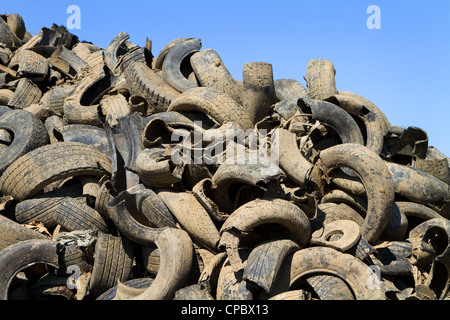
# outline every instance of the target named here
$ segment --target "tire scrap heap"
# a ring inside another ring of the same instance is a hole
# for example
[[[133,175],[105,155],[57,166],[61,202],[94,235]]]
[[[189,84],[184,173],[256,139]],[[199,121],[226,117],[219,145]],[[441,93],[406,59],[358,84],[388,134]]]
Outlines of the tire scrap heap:
[[[171,41],[154,57],[150,39],[142,47],[129,42],[129,35],[121,31],[105,49],[80,40],[63,26],[52,25],[32,37],[19,14],[0,16],[0,300],[65,298],[69,300],[229,300],[374,300],[449,299],[450,278],[449,159],[429,144],[427,133],[419,128],[394,126],[374,103],[355,93],[336,90],[334,65],[326,59],[311,60],[306,67],[305,86],[295,79],[273,79],[272,65],[263,61],[244,64],[242,81],[233,78],[215,49],[203,49],[200,38],[181,38]],[[221,161],[230,147],[242,152]],[[237,135],[227,140],[229,132]],[[202,139],[191,139],[198,133]]]

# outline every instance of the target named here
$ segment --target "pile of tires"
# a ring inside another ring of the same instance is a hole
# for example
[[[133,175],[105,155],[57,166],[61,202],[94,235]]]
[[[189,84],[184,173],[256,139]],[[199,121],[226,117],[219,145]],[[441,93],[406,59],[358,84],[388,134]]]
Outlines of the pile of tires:
[[[449,299],[450,277],[450,171],[448,158],[428,143],[428,133],[417,127],[403,128],[390,123],[381,110],[372,102],[358,94],[337,89],[334,64],[324,59],[311,60],[306,66],[305,85],[294,79],[274,79],[272,65],[263,61],[244,64],[242,81],[233,78],[215,49],[204,49],[199,38],[176,38],[154,56],[150,39],[143,48],[130,42],[128,33],[120,32],[105,49],[80,40],[62,26],[52,25],[32,37],[19,14],[1,15],[0,30],[0,299],[175,300],[374,300]]]

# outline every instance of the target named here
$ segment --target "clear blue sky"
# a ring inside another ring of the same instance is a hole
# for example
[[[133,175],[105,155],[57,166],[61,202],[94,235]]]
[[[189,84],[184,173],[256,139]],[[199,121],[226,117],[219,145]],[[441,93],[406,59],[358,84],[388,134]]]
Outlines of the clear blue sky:
[[[23,1],[3,1],[1,8],[2,13],[17,13],[23,15],[28,30],[37,34],[43,26],[49,27],[54,23],[65,26],[69,16],[66,12],[69,5],[78,5],[81,10],[81,30],[70,30],[82,39],[106,48],[117,33],[124,31],[129,33],[131,42],[143,46],[147,37],[153,42],[153,55],[157,55],[161,48],[171,40],[181,37],[194,37],[202,39],[203,49],[212,48],[217,51],[234,77],[242,80],[242,66],[248,62],[265,61],[273,65],[275,79],[292,78],[305,84],[303,78],[309,60],[319,58],[331,60],[337,69],[336,79],[338,90],[355,92],[374,102],[386,115],[391,123],[404,127],[415,126],[424,129],[429,134],[429,142],[450,158],[450,0],[422,0],[330,0],[260,1],[239,0],[217,1],[213,0],[171,1],[99,1],[93,0]],[[381,10],[381,30],[369,30],[365,24],[370,15],[366,11],[369,5],[378,5]]]

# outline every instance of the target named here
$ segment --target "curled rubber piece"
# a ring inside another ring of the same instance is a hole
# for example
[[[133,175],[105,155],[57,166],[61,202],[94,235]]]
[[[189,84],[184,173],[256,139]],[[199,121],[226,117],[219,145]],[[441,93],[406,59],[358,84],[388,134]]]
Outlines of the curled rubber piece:
[[[359,240],[361,236],[360,231],[359,225],[355,222],[350,220],[337,220],[332,222],[325,224],[323,228],[316,231],[312,234],[311,239],[311,244],[327,246],[343,252],[349,249],[355,245]],[[333,236],[339,236],[341,237],[337,239],[333,239]]]
[[[220,238],[219,232],[213,222],[207,211],[196,198],[193,193],[181,192],[177,192],[161,190],[157,193],[161,198],[179,223],[189,234],[194,240],[215,251]],[[185,210],[189,207],[189,211]]]
[[[180,44],[189,40],[193,40],[193,38],[178,38],[171,41],[164,46],[159,53],[154,61],[153,65],[153,69],[158,70],[162,70],[163,68],[164,61],[166,58],[168,53],[175,47],[179,44]]]
[[[202,45],[200,39],[191,39],[179,43],[169,51],[167,55],[164,60],[162,71],[163,78],[165,82],[166,82],[175,89],[180,92],[183,92],[187,90],[198,86],[197,84],[187,79],[182,73],[182,63],[187,59],[194,53],[199,51]]]
[[[357,258],[349,254],[343,253],[332,248],[324,247],[312,247],[301,249],[293,254],[290,271],[290,286],[300,278],[320,272],[323,273],[333,275],[343,280],[351,288],[356,300],[386,300],[383,288],[374,285],[374,281],[379,278],[367,265]]]
[[[130,214],[125,205],[126,201],[136,202],[134,193],[127,190],[122,192],[116,197],[111,199],[107,204],[107,211],[109,216],[119,230],[128,238],[135,242],[144,246],[157,246],[160,252],[160,267],[157,275],[150,287],[138,289],[129,287],[119,282],[114,300],[155,300],[172,299],[176,291],[183,286],[189,275],[192,263],[193,255],[192,241],[188,234],[183,230],[174,228],[167,228],[157,229],[147,227],[137,222]]]
[[[242,233],[249,232],[255,228],[264,224],[277,224],[282,226],[288,231],[284,235],[296,243],[301,247],[306,247],[310,241],[311,233],[311,228],[309,219],[303,211],[296,205],[288,201],[280,199],[267,200],[257,199],[243,205],[233,212],[230,216],[224,223],[220,231],[221,237],[219,244],[219,248],[225,248],[231,263],[236,270],[242,269],[243,266],[237,251]]]
[[[291,240],[284,239],[282,240],[276,240],[265,242],[259,245],[252,250],[247,260],[244,270],[243,279],[251,282],[261,288],[267,293],[270,292],[283,262],[287,255],[300,249],[299,245]]]
[[[115,36],[108,46],[105,52],[105,63],[108,68],[113,72],[115,71],[118,61],[118,54],[119,48],[123,45],[125,41],[129,39],[129,34],[125,32],[121,32]]]
[[[425,172],[408,166],[395,163],[386,162],[387,169],[389,169],[393,179],[396,193],[414,202],[417,202],[423,204],[431,204],[442,205],[450,193],[449,185],[435,177]]]
[[[363,237],[370,242],[376,241],[390,220],[394,204],[395,195],[394,182],[392,178],[391,173],[383,160],[375,153],[366,147],[361,145],[348,143],[334,146],[322,151],[319,156],[324,166],[322,171],[327,173],[336,168],[346,167],[352,169],[358,176],[361,180],[365,188],[367,197],[367,213],[361,231]],[[322,184],[319,181],[317,185]]]
[[[339,94],[327,97],[326,101],[336,104],[353,116],[359,118],[364,123],[366,138],[365,145],[371,150],[377,154],[380,154],[382,150],[384,142],[384,136],[387,134],[388,130],[386,122],[381,112],[378,108],[374,107],[358,97],[351,95]]]
[[[193,88],[184,92],[171,103],[167,111],[194,111],[203,113],[210,116],[212,118],[219,124],[224,124],[227,122],[234,122],[244,130],[253,128],[253,123],[247,114],[240,105],[235,102],[231,97],[224,93],[219,92],[209,87],[199,87],[197,88]]]
[[[279,161],[280,167],[291,180],[301,186],[305,186],[308,174],[313,166],[302,154],[298,147],[296,134],[281,128],[277,128],[274,132],[275,141],[278,141],[279,149]]]
[[[307,98],[300,98],[298,101],[298,105],[303,112],[308,113],[312,112],[312,116],[313,120],[318,120],[326,126],[329,126],[336,131],[342,143],[354,143],[364,145],[364,140],[361,132],[355,120],[351,117],[349,113],[335,105],[326,101],[314,100]]]

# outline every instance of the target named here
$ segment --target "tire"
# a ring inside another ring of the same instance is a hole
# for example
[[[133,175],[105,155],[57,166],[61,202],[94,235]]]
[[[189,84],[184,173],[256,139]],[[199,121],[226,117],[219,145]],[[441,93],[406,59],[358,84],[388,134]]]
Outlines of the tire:
[[[176,219],[187,233],[190,235],[193,241],[213,250],[217,250],[217,245],[220,239],[219,232],[205,208],[201,204],[192,193],[183,192],[159,191],[157,194],[162,200]],[[190,208],[188,216],[186,214],[186,208]]]
[[[15,109],[23,109],[31,105],[39,102],[42,96],[42,92],[37,85],[27,78],[23,78],[19,80],[17,87],[14,92],[14,95],[8,103],[8,107]]]
[[[15,92],[8,89],[0,89],[0,106],[2,106],[7,107],[8,103],[12,98]],[[8,108],[9,110],[13,110],[14,109]]]
[[[25,24],[23,19],[20,15],[16,14],[9,14],[7,15],[6,16],[6,22],[8,25],[11,31],[21,40],[23,40],[25,36],[26,31]]]
[[[307,88],[301,84],[301,83],[294,79],[278,79],[274,81],[274,84],[276,95],[279,101],[288,100],[297,100],[300,98],[305,98],[309,97],[309,94]]]
[[[322,59],[315,59],[308,62],[307,67],[307,85],[311,99],[322,100],[338,93],[336,88],[335,77],[336,72],[334,67],[331,61],[326,60]]]
[[[202,87],[210,87],[216,90],[227,94],[235,101],[242,106],[242,100],[240,88],[224,64],[224,63],[218,54],[214,49],[207,49],[200,51],[193,54],[190,59],[191,65],[198,81]]]
[[[129,38],[129,34],[125,32],[119,32],[113,39],[109,44],[105,52],[105,63],[108,68],[113,72],[114,72],[117,66],[118,62],[118,53],[119,49]]]
[[[49,72],[49,64],[48,59],[37,53],[30,50],[22,50],[16,57],[11,60],[9,67],[13,69],[17,69],[17,73],[19,77],[24,77],[34,81],[42,81],[48,78]]]
[[[279,163],[280,167],[291,181],[301,186],[306,186],[307,176],[313,167],[313,164],[308,161],[299,150],[295,133],[289,131],[281,128],[279,128],[274,131],[274,140],[278,141],[279,149]]]
[[[175,291],[183,286],[187,280],[192,266],[193,252],[192,242],[188,234],[184,230],[173,228],[169,228],[157,229],[144,226],[135,220],[130,214],[125,206],[125,200],[136,202],[136,195],[127,191],[123,191],[117,197],[112,199],[108,202],[107,209],[108,215],[122,234],[134,242],[143,246],[158,247],[160,254],[160,266],[159,271],[153,283],[148,289],[142,290],[136,290],[119,283],[115,300],[155,300],[172,299]]]
[[[183,41],[174,46],[168,53],[164,60],[162,71],[163,78],[166,83],[179,92],[183,92],[198,86],[196,83],[189,80],[183,75],[182,70],[182,63],[185,61],[189,61],[190,58],[194,53],[199,51],[202,45],[200,39],[191,39],[189,40]]]
[[[16,48],[20,47],[23,43],[11,29],[9,25],[2,19],[0,19],[0,43],[3,43],[6,47],[11,48]]]
[[[75,86],[66,86],[62,87],[56,86],[51,89],[44,94],[39,102],[42,103],[43,107],[49,110],[56,115],[62,117],[64,114],[64,103],[67,97],[70,96],[75,88]]]
[[[149,108],[154,110],[157,113],[167,111],[168,106],[181,94],[171,87],[158,77],[153,70],[148,67],[145,63],[133,62],[125,69],[124,74],[127,83],[132,94],[134,95],[143,97],[147,101]]]
[[[163,68],[164,61],[166,58],[168,53],[175,47],[179,44],[193,39],[194,38],[178,38],[171,41],[164,46],[159,53],[154,61],[153,68],[153,69],[158,70],[162,70]]]
[[[92,146],[104,154],[109,157],[110,155],[110,148],[105,130],[96,126],[79,124],[73,124],[71,125],[64,125],[54,129],[53,130],[60,134],[61,138],[62,138],[61,142],[77,142]]]
[[[57,269],[58,267],[57,241],[42,239],[33,239],[19,242],[4,249],[0,253],[0,270],[2,270],[0,277],[0,300],[8,300],[8,292],[11,282],[18,272],[30,266],[37,264],[43,264],[51,266]]]
[[[301,247],[306,247],[310,241],[311,235],[311,227],[309,219],[302,209],[289,201],[280,199],[266,200],[257,199],[243,205],[231,214],[229,218],[225,221],[220,230],[221,238],[217,248],[226,250],[232,266],[236,272],[243,268],[242,262],[239,258],[238,251],[240,239],[244,233],[250,232],[256,228],[265,224],[275,224],[284,227],[282,236],[284,239],[288,238],[296,243]]]
[[[236,159],[235,163],[230,164],[225,161],[221,164],[215,172],[212,178],[214,185],[213,199],[222,212],[230,214],[246,200],[239,201],[236,190],[239,186],[251,188],[257,192],[263,189],[272,181],[276,181],[284,175],[282,170],[277,166],[271,162],[258,159],[253,163],[243,163],[239,160],[247,161],[246,155]]]
[[[123,284],[127,286],[132,288],[143,289],[149,288],[152,284],[154,280],[155,279],[149,278],[137,278],[135,279],[128,280],[123,283]],[[117,286],[114,286],[99,296],[96,300],[113,300],[116,295],[117,291]]]
[[[350,114],[344,110],[329,102],[323,101],[300,98],[298,101],[300,108],[304,113],[309,113],[311,110],[313,120],[317,120],[321,122],[326,126],[329,126],[336,131],[342,143],[353,143],[363,145],[365,144],[363,136],[356,121],[352,118]]]
[[[129,240],[127,238],[117,237],[110,234],[99,233],[95,247],[94,255],[94,263],[92,271],[92,274],[89,285],[90,292],[88,297],[96,298],[109,289],[115,286],[118,281],[126,281],[130,279],[134,255],[134,244]]]
[[[443,154],[435,147],[429,146],[427,152],[425,159],[415,158],[414,165],[415,168],[425,172],[450,185],[450,168],[448,162],[448,158]]]
[[[300,278],[319,272],[335,276],[345,281],[348,285],[353,293],[356,300],[387,300],[382,289],[369,289],[367,285],[375,274],[366,265],[358,259],[348,254],[342,253],[334,249],[325,247],[310,247],[295,252],[290,263],[290,285],[292,285]]]
[[[369,104],[364,100],[354,95],[341,94],[337,94],[326,98],[326,101],[336,104],[362,122],[364,127],[362,130],[365,134],[365,146],[374,152],[380,154],[383,148],[384,142],[384,137],[388,131],[386,122],[378,108],[371,108]]]
[[[418,203],[406,201],[397,201],[396,203],[400,209],[408,218],[413,217],[418,218],[422,220],[428,220],[436,218],[443,218],[441,215],[432,209],[424,205]]]
[[[411,201],[427,205],[431,204],[440,206],[444,204],[450,193],[449,185],[435,177],[425,172],[408,166],[395,163],[386,162],[386,165],[390,171],[395,187],[395,192],[399,195]]]
[[[243,107],[236,103],[230,96],[207,87],[198,87],[186,91],[173,101],[170,105],[167,111],[194,111],[203,113],[208,115],[220,124],[224,124],[227,122],[234,122],[244,130],[253,128],[253,123]]]
[[[146,193],[147,193],[140,203],[140,211],[150,224],[156,228],[162,228],[166,227],[177,228],[176,219],[167,207],[161,197],[156,194],[153,190],[147,188]]]
[[[313,289],[315,293],[319,298],[321,300],[354,300],[353,294],[351,290],[343,280],[335,276],[326,275],[310,276],[306,280]]]
[[[299,250],[301,248],[296,243],[290,240],[275,240],[264,242],[255,247],[251,252],[244,268],[243,279],[251,283],[264,290],[268,294],[270,295],[273,283],[277,277],[286,256],[295,251]]]
[[[4,153],[0,155],[0,175],[15,161],[20,157],[35,149],[46,145],[49,141],[49,136],[43,123],[31,113],[23,110],[16,110],[6,113],[0,117],[0,129],[6,130],[12,133],[14,137],[12,142]]]
[[[252,286],[248,282],[243,279],[243,272],[235,272],[235,270],[230,262],[229,256],[223,263],[218,276],[216,294],[216,300],[253,300]],[[250,249],[241,249],[238,251],[239,259],[243,261],[247,260],[250,253]]]
[[[377,118],[381,119],[382,123],[382,129],[384,134],[387,134],[391,129],[391,125],[386,116],[381,110],[381,109],[372,102],[364,97],[355,93],[344,91],[340,91],[339,90],[338,95],[343,96],[349,96],[361,101],[369,110],[377,115]]]
[[[9,246],[22,241],[34,239],[48,239],[47,237],[16,222],[0,214],[0,251],[8,247]]]
[[[394,182],[391,173],[383,160],[376,154],[365,146],[354,144],[342,144],[334,146],[322,151],[319,157],[325,167],[321,170],[326,174],[336,168],[341,167],[346,167],[352,169],[357,174],[364,184],[366,192],[368,205],[365,220],[361,231],[362,235],[367,241],[372,242],[376,241],[390,220],[394,204],[395,195]],[[322,183],[317,181],[313,183],[320,186]]]
[[[243,108],[252,122],[254,125],[269,114],[271,106],[279,101],[276,94],[273,77],[273,70],[271,64],[264,62],[251,62],[253,63],[248,63],[243,66],[243,85],[242,104]]]
[[[116,127],[118,124],[118,118],[131,114],[131,111],[128,103],[125,97],[121,94],[116,94],[114,95],[105,95],[102,99],[100,104],[101,106],[102,113],[106,118],[106,122],[112,127]]]
[[[61,60],[65,62],[72,69],[78,74],[82,74],[83,70],[87,65],[87,63],[73,52],[70,50],[64,47],[58,47],[52,56],[56,57]]]
[[[71,266],[77,266],[81,272],[89,272],[93,267],[88,263],[88,259],[92,263],[89,258],[87,252],[86,252],[75,244],[65,245],[63,249],[59,255],[59,268],[57,273],[60,275],[67,276],[73,274],[67,270]]]
[[[29,223],[35,220],[42,222],[46,228],[50,228],[56,225],[54,214],[61,202],[68,196],[75,197],[80,195],[82,193],[70,186],[68,187],[63,187],[54,191],[42,194],[31,199],[21,201],[15,206],[14,219],[19,223],[24,224]]]
[[[4,195],[10,195],[18,201],[33,197],[43,190],[43,188],[53,182],[73,176],[88,175],[99,177],[106,175],[110,175],[112,170],[110,160],[103,154],[94,148],[85,144],[73,142],[63,142],[44,146],[36,149],[26,154],[18,159],[9,166],[0,178],[0,189]]]
[[[63,227],[70,232],[70,231],[81,230],[97,229],[105,233],[111,233],[111,230],[104,218],[95,210],[87,205],[85,197],[76,197],[78,198],[65,197],[60,203],[54,213],[54,218],[55,222]]]
[[[160,148],[149,148],[141,151],[136,158],[136,171],[142,182],[151,188],[167,188],[181,181],[180,178],[175,176],[174,171],[175,167],[171,160],[161,155],[166,151]]]
[[[103,56],[100,55],[101,59],[98,63],[96,55],[92,61],[87,61],[87,66],[90,71],[86,73],[85,77],[81,79],[75,87],[73,92],[65,99],[63,108],[64,112],[64,118],[71,124],[87,124],[102,127],[103,123],[100,117],[100,108],[99,101],[104,94],[112,87],[113,77],[104,67]]]

